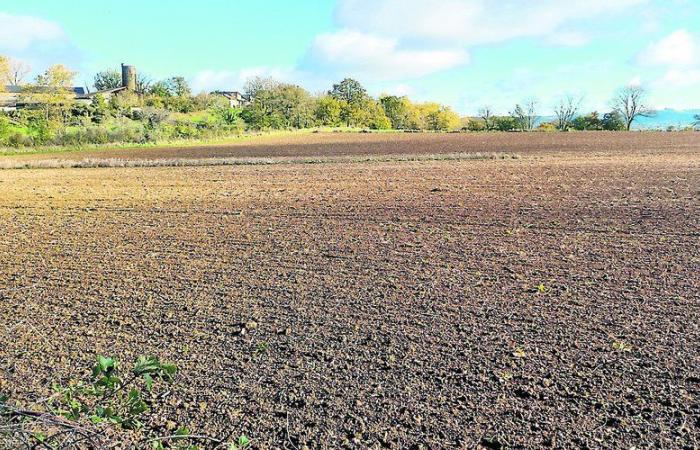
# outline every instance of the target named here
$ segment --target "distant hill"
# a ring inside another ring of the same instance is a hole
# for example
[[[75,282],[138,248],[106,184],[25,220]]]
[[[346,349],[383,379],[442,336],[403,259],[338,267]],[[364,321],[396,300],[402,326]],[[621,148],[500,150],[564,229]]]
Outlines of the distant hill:
[[[635,123],[634,128],[639,129],[666,129],[671,126],[678,128],[684,128],[695,122],[694,115],[700,115],[700,109],[686,110],[663,109],[658,111],[655,117],[647,118],[641,118]]]

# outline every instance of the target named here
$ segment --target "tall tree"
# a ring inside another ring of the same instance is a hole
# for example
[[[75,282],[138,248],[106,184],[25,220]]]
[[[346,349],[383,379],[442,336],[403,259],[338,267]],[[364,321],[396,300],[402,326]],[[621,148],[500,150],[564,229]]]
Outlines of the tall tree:
[[[355,105],[359,105],[366,101],[369,97],[365,88],[356,80],[350,78],[346,78],[339,83],[334,85],[329,94],[330,95],[338,100],[347,102],[348,104]]]
[[[554,112],[557,119],[557,129],[561,131],[567,131],[572,125],[572,123],[578,112],[583,99],[575,99],[573,96],[569,95],[568,96],[561,98],[554,108]]]
[[[168,82],[169,88],[172,94],[177,97],[187,97],[191,96],[191,89],[188,83],[184,77],[180,76],[169,78]]]
[[[493,130],[495,125],[494,122],[494,114],[493,109],[489,106],[483,106],[478,112],[479,117],[483,120],[485,129],[489,131]]]
[[[700,114],[696,114],[694,117],[694,121],[692,125],[694,127],[700,127]]]
[[[627,132],[631,129],[633,123],[640,117],[654,117],[655,112],[647,103],[647,92],[642,86],[628,86],[619,90],[612,102],[613,110],[619,114],[624,122]]]
[[[509,114],[515,121],[521,131],[532,131],[536,126],[538,119],[537,110],[538,102],[534,99],[529,99],[524,102],[524,105],[517,104],[514,110]]]
[[[120,72],[116,70],[107,70],[96,73],[94,77],[93,83],[96,90],[101,91],[117,88],[122,86],[122,76]]]

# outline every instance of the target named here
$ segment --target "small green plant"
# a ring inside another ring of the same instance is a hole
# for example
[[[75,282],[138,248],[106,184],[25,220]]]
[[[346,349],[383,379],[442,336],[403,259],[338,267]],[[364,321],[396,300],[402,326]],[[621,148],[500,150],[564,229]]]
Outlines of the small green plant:
[[[140,429],[143,425],[140,418],[150,410],[144,398],[144,393],[137,381],[141,381],[147,392],[151,392],[156,381],[172,382],[177,371],[176,365],[161,363],[157,357],[138,357],[130,373],[123,373],[115,359],[98,355],[97,361],[92,370],[92,376],[89,382],[73,382],[66,386],[54,385],[54,395],[50,397],[47,403],[50,412],[72,421],[79,421],[85,416],[94,424],[107,422],[125,429]]]
[[[546,286],[542,283],[540,283],[537,288],[538,293],[545,293],[547,290]]]
[[[241,435],[237,440],[236,442],[230,444],[228,448],[228,450],[243,450],[249,447],[250,447],[251,443],[250,439],[245,435]]]
[[[269,349],[270,346],[268,342],[264,341],[257,344],[256,353],[256,354],[260,355],[268,353]]]
[[[179,427],[171,436],[161,436],[145,425],[145,418],[156,398],[152,392],[162,383],[172,383],[177,373],[177,366],[162,362],[156,357],[139,357],[134,363],[130,370],[124,370],[114,358],[98,356],[88,379],[73,381],[65,385],[54,385],[54,393],[42,406],[42,410],[27,410],[11,405],[8,398],[0,395],[0,443],[6,438],[18,439],[18,444],[30,442],[34,448],[58,449],[63,448],[111,448],[121,441],[122,435],[119,431],[124,430],[129,439],[136,439],[129,448],[152,448],[156,450],[171,448],[182,450],[197,450],[205,448],[192,443],[199,442],[241,450],[250,447],[250,441],[244,434],[231,444],[228,440],[228,436],[222,439],[201,435],[194,435],[185,427]]]
[[[617,341],[612,344],[613,349],[619,352],[631,352],[632,350],[632,346],[628,344],[623,341]]]

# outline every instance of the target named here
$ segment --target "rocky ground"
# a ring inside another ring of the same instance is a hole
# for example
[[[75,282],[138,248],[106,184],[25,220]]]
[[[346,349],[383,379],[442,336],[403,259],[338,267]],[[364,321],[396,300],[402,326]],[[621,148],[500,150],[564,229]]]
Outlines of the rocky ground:
[[[52,383],[85,375],[97,354],[109,354],[126,361],[150,353],[177,363],[181,372],[170,396],[154,407],[151,424],[165,431],[173,422],[216,437],[232,431],[250,436],[255,448],[676,448],[698,448],[700,441],[700,137],[690,134],[633,134],[622,145],[619,136],[602,134],[577,136],[560,151],[551,146],[569,137],[508,137],[508,148],[497,145],[503,137],[484,136],[484,151],[520,152],[518,160],[390,162],[233,167],[25,170],[0,170],[0,391],[29,404],[47,395]],[[411,153],[402,134],[400,144],[348,143],[371,154]],[[420,134],[414,145],[434,153],[445,147]],[[457,139],[449,135],[435,135],[437,140]]]

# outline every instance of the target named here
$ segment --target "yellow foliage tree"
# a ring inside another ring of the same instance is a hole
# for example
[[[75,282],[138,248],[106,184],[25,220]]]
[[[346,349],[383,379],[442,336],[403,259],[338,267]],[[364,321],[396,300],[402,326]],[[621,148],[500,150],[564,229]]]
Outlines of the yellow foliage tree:
[[[65,124],[69,111],[75,102],[75,95],[72,89],[73,83],[76,73],[72,71],[63,65],[59,64],[51,67],[42,74],[37,77],[35,85],[30,87],[28,91],[31,103],[37,104],[44,112],[47,120],[54,118],[60,120],[62,124]]]
[[[10,63],[8,58],[4,56],[0,55],[0,92],[4,92],[5,85],[7,84],[10,77]]]
[[[433,131],[447,131],[459,128],[460,124],[460,118],[450,107],[436,103],[430,102],[416,105],[420,115],[423,127],[425,129]]]

